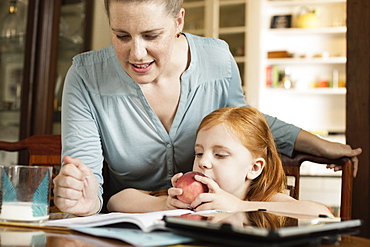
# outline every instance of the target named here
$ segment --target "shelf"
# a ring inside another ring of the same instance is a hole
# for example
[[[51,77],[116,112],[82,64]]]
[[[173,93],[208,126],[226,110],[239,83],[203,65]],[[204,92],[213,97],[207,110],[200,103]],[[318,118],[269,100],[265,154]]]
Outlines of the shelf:
[[[346,64],[347,59],[345,58],[347,57],[331,57],[327,58],[283,58],[271,59],[267,59],[267,64],[270,65],[278,65],[276,64],[282,65],[295,64],[293,65],[316,64]]]
[[[244,33],[246,31],[246,27],[242,26],[240,27],[231,27],[223,28],[219,28],[219,34],[227,34]]]
[[[20,109],[11,109],[7,110],[3,109],[0,109],[0,113],[20,113]]]
[[[188,29],[183,31],[184,32],[191,33],[191,34],[200,36],[204,36],[205,30],[203,29]]]
[[[246,0],[220,0],[220,6],[224,6],[235,5],[242,4],[246,3]]]
[[[347,30],[347,27],[343,26],[339,27],[331,27],[311,28],[285,28],[273,29],[269,29],[269,33],[273,34],[286,35],[310,34],[346,34]]]
[[[340,179],[342,175],[341,176],[341,172],[331,173],[330,170],[327,174],[323,173],[312,174],[302,173],[300,175],[301,179],[302,177],[307,178],[331,178],[338,179],[338,178]]]
[[[197,1],[193,2],[187,2],[183,4],[184,8],[197,8],[204,7],[205,4],[204,1]]]
[[[340,3],[344,3],[347,1],[345,0],[290,0],[292,1],[286,0],[273,1],[269,0],[268,3],[273,6],[280,6],[299,5],[308,5],[321,4]]]
[[[271,92],[278,93],[304,94],[309,95],[307,94],[322,95],[345,95],[346,93],[346,88],[342,87],[344,88],[316,88],[298,89],[294,89],[272,88],[264,88],[267,90]]]
[[[81,0],[62,0],[62,5],[77,4],[84,2]]]
[[[235,56],[234,58],[237,63],[241,63],[245,62],[246,58],[243,56]]]

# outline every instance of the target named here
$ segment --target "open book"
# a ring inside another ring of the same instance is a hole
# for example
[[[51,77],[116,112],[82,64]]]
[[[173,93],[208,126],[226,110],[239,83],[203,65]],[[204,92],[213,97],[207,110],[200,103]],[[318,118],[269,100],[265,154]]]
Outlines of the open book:
[[[163,220],[163,216],[177,216],[187,214],[208,214],[220,212],[215,210],[199,212],[194,212],[190,210],[182,209],[172,210],[160,211],[145,213],[122,213],[114,212],[106,214],[100,214],[89,216],[72,218],[55,220],[51,220],[45,223],[44,226],[61,227],[72,228],[70,229],[85,228],[106,226],[108,227],[115,224],[122,223],[129,223],[133,224],[139,228],[144,232],[150,232],[156,230],[165,230],[165,224]]]

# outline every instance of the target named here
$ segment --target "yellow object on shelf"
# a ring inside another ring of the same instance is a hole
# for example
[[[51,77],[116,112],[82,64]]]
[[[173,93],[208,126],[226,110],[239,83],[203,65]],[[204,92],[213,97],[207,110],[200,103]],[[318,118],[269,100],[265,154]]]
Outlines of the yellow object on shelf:
[[[297,27],[300,28],[317,28],[319,23],[317,14],[315,9],[311,9],[307,7],[303,7],[301,13],[298,15],[297,20]]]

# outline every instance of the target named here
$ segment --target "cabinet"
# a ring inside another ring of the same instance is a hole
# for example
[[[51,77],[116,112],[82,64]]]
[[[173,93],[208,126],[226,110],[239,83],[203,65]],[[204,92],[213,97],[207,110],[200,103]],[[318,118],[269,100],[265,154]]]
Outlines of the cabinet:
[[[249,7],[250,0],[206,0],[202,1],[196,0],[184,0],[185,16],[185,24],[184,31],[194,34],[202,36],[218,38],[225,40],[229,45],[232,53],[238,65],[241,74],[243,85],[246,85],[247,79],[247,72],[248,68],[246,48],[248,43],[248,23],[247,14]]]
[[[259,52],[255,52],[254,56],[259,65],[259,69],[255,79],[259,83],[256,96],[252,101],[261,111],[311,131],[337,132],[344,133],[345,129],[346,61],[346,0],[308,0],[294,1],[288,0],[284,1],[262,0],[259,7],[261,28],[257,36],[259,40]],[[271,27],[275,25],[281,25],[276,28]]]
[[[9,3],[16,3],[24,19],[24,31],[22,35],[23,44],[16,52],[16,70],[9,61],[8,50],[1,50],[0,67],[5,68],[0,75],[0,85],[9,84],[9,77],[4,75],[3,71],[12,70],[18,79],[15,86],[5,88],[16,88],[12,91],[2,93],[0,108],[0,139],[13,141],[37,134],[60,133],[60,99],[62,84],[67,69],[70,65],[74,55],[90,48],[92,0],[9,0],[0,2],[0,27],[5,23],[4,17],[9,8]],[[10,40],[5,37],[1,37],[1,46]],[[0,161],[4,156],[0,154]]]

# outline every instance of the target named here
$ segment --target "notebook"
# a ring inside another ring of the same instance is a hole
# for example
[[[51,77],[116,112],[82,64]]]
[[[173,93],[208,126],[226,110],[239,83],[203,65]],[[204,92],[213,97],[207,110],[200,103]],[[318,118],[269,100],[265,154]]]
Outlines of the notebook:
[[[341,234],[354,234],[358,232],[357,228],[361,225],[361,220],[344,220],[339,218],[313,217],[301,215],[293,216],[286,216],[276,213],[261,211],[255,211],[251,212],[244,212],[217,214],[206,216],[198,215],[168,216],[164,216],[165,226],[175,233],[194,238],[199,240],[231,246],[259,246],[274,246],[278,247],[283,246],[311,245],[315,246],[323,243],[328,244],[333,244],[339,240]]]

